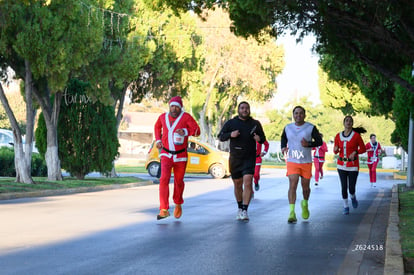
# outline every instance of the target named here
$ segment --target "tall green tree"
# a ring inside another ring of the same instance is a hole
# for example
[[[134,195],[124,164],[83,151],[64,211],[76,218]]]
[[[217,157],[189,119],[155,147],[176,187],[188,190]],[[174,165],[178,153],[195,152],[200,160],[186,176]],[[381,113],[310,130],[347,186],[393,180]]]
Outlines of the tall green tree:
[[[327,62],[323,66],[331,75],[342,75],[341,79],[347,79],[350,83],[358,85],[371,104],[372,113],[381,114],[388,116],[395,96],[395,89],[392,83],[396,83],[402,88],[414,94],[414,86],[410,77],[402,73],[407,66],[411,68],[414,57],[414,6],[410,0],[390,1],[392,0],[376,1],[365,0],[357,1],[339,1],[321,0],[309,1],[295,0],[291,1],[277,0],[223,0],[219,1],[211,0],[194,0],[174,1],[170,0],[162,1],[152,1],[155,6],[161,7],[165,5],[171,6],[178,12],[190,9],[201,15],[205,9],[217,5],[225,7],[229,11],[232,22],[232,29],[237,35],[257,37],[261,32],[265,31],[275,36],[287,32],[298,36],[299,40],[310,33],[316,37],[315,51]],[[410,106],[410,112],[414,112],[414,106]],[[408,132],[408,128],[400,130]]]
[[[61,180],[61,167],[58,155],[57,130],[57,122],[63,90],[70,75],[94,58],[99,51],[102,44],[102,19],[90,16],[88,11],[85,7],[85,3],[90,3],[90,1],[80,2],[75,0],[31,1],[17,1],[5,0],[0,3],[2,20],[8,24],[2,24],[2,32],[5,36],[1,44],[3,53],[7,53],[4,63],[8,65],[19,75],[25,75],[26,98],[31,98],[31,91],[41,107],[48,131],[48,144],[46,154],[46,161],[48,169],[48,179],[53,180]],[[54,100],[50,101],[53,95]]]
[[[244,99],[253,102],[264,102],[273,96],[276,91],[276,77],[282,70],[284,66],[283,56],[284,52],[282,48],[275,44],[275,40],[268,36],[262,35],[260,43],[254,39],[246,39],[237,37],[230,32],[230,20],[227,13],[219,8],[207,16],[206,21],[199,20],[198,25],[203,34],[203,44],[205,48],[204,76],[198,90],[192,91],[192,103],[193,111],[199,119],[203,140],[214,144],[215,137],[224,122],[234,115],[239,100]]]
[[[58,125],[59,157],[62,161],[62,168],[78,179],[82,179],[89,173],[93,171],[104,173],[109,173],[112,168],[112,163],[118,155],[118,151],[119,143],[117,137],[116,119],[113,107],[109,105],[105,105],[96,100],[95,102],[84,92],[89,84],[73,79],[69,83],[64,97],[62,102]],[[38,127],[36,131],[36,139],[38,143],[39,151],[42,155],[45,153],[46,135],[44,119],[40,119]]]

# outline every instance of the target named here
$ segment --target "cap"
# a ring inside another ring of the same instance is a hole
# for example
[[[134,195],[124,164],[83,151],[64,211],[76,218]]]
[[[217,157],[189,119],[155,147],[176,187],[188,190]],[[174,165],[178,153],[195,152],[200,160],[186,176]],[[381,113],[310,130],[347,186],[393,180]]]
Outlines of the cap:
[[[180,96],[176,96],[172,98],[171,99],[169,102],[169,106],[178,106],[180,108],[184,107],[183,106],[182,100]]]

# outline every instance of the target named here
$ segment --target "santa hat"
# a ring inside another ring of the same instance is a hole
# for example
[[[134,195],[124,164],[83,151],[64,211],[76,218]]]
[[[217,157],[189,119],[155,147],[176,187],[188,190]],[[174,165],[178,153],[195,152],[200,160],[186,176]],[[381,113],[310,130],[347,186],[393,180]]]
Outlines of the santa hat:
[[[180,108],[184,107],[183,106],[182,100],[180,96],[176,96],[172,98],[171,99],[169,102],[169,106],[178,106]]]

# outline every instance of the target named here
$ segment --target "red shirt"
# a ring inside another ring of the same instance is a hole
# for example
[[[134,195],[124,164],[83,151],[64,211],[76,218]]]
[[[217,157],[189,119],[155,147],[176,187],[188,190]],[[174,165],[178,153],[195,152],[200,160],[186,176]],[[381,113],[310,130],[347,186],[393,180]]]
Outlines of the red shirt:
[[[370,142],[369,141],[366,145],[367,155],[368,156],[367,161],[368,164],[371,164],[375,162],[379,161],[378,156],[382,149],[380,143],[378,142],[376,142],[376,145],[375,145]],[[368,151],[368,149],[373,149],[372,151]]]
[[[337,161],[337,168],[342,170],[353,171],[359,171],[359,160],[358,155],[366,152],[365,145],[359,133],[355,132],[356,131],[352,131],[349,135],[345,137],[342,132],[338,133],[335,138],[334,145],[334,153],[337,154],[339,153],[339,157]],[[349,156],[356,151],[358,152],[355,160],[348,160]],[[336,151],[335,148],[337,147],[339,148]]]

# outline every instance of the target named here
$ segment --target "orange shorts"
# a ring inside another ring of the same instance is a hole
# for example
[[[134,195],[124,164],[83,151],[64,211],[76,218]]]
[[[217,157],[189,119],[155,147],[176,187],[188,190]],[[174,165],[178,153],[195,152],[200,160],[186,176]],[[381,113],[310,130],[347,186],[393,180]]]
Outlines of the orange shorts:
[[[312,163],[301,163],[287,162],[287,171],[286,176],[297,174],[302,177],[306,179],[311,179],[312,175]]]

